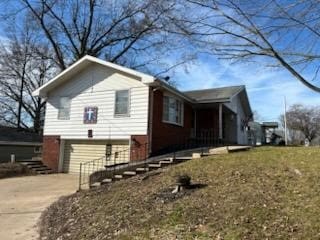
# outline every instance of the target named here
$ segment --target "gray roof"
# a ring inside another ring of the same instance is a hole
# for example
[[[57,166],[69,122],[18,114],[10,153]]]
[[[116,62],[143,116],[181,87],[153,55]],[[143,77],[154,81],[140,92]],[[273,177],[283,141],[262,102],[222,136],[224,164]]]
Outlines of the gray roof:
[[[242,84],[241,86],[235,86],[216,88],[199,90],[182,92],[186,95],[191,98],[200,103],[211,102],[225,102],[230,101],[231,97],[235,95],[245,88]]]
[[[278,136],[284,138],[285,136],[284,131],[280,129],[275,129],[273,133]]]
[[[262,125],[264,127],[268,127],[273,128],[271,127],[276,128],[279,126],[278,122],[263,122]]]
[[[14,128],[12,127],[0,126],[0,141],[3,142],[20,142],[37,143],[41,143],[42,141],[42,136],[39,135],[35,133],[25,130]]]

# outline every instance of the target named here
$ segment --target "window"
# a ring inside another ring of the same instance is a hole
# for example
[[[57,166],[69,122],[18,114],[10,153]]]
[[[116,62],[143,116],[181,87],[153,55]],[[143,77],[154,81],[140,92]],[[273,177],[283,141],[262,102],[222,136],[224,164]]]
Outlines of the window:
[[[111,160],[112,152],[112,146],[110,143],[106,145],[106,158],[107,160]]]
[[[61,97],[60,100],[59,104],[58,117],[59,120],[69,120],[70,118],[70,111],[71,99],[68,97]]]
[[[129,90],[118,90],[120,91],[116,91],[115,98],[115,115],[118,116],[128,116],[129,114]]]
[[[42,153],[42,147],[40,146],[35,146],[34,149],[34,153]]]
[[[183,121],[183,105],[181,101],[175,98],[167,96],[164,96],[163,101],[163,121],[176,124],[182,125]]]

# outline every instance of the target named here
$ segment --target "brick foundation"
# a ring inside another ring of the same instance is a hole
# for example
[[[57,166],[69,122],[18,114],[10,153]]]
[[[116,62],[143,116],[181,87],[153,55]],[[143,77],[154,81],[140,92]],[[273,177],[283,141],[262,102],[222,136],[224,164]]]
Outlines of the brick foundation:
[[[146,135],[132,135],[131,138],[131,152],[130,161],[135,161],[144,160],[147,156],[148,158],[148,136]]]
[[[43,139],[43,147],[42,160],[44,164],[50,168],[55,172],[58,172],[59,161],[60,147],[60,136],[44,136]]]

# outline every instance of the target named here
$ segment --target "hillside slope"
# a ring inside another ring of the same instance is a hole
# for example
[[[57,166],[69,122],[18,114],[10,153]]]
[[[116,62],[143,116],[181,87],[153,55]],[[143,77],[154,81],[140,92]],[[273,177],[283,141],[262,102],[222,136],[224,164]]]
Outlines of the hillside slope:
[[[144,179],[140,176],[114,183],[110,186],[91,191],[79,193],[61,199],[50,207],[42,216],[41,229],[41,238],[47,239],[169,239],[320,239],[320,148],[278,148],[266,147],[244,152],[193,160],[161,170],[158,174]],[[194,188],[175,195],[170,194],[175,182],[175,176],[183,173],[190,174],[193,183],[198,183]]]

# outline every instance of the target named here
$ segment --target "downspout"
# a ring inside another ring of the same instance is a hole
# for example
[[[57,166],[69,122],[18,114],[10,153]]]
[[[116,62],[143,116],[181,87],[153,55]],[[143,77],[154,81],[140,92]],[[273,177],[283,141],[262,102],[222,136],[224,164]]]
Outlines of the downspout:
[[[219,139],[220,143],[222,143],[223,137],[223,133],[222,129],[223,127],[222,118],[223,120],[222,115],[222,103],[220,103],[219,106]]]
[[[58,167],[58,171],[59,173],[63,172],[64,156],[65,144],[65,140],[61,139],[60,142],[59,157]]]
[[[148,112],[149,117],[148,122],[148,133],[147,131],[148,137],[148,154],[150,155],[152,152],[152,138],[153,120],[153,97],[154,91],[152,87],[149,87],[149,98],[148,105],[149,103]]]

